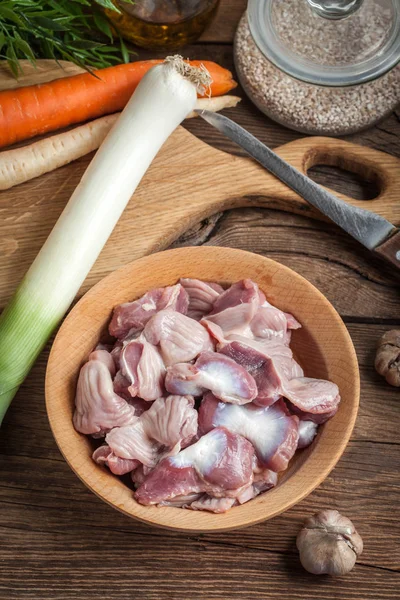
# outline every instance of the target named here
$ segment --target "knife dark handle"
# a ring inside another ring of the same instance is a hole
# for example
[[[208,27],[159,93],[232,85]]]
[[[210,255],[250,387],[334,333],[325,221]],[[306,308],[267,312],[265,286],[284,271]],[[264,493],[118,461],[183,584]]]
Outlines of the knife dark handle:
[[[395,266],[400,269],[400,231],[398,228],[394,234],[390,236],[387,240],[375,248],[375,252]]]

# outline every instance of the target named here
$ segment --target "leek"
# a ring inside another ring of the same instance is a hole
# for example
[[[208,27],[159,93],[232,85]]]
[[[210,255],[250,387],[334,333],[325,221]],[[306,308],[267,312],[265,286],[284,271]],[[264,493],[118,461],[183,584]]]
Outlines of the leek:
[[[189,66],[179,57],[168,57],[165,62],[152,68],[143,79],[93,159],[49,236],[8,305],[0,317],[0,423],[11,401],[46,342],[66,312],[106,242],[129,200],[159,149],[173,131],[196,106],[197,91],[202,91],[211,81],[206,71]]]

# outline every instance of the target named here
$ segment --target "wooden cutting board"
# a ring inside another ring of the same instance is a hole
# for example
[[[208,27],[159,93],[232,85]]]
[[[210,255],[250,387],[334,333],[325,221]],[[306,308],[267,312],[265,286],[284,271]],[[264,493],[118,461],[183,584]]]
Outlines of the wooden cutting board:
[[[167,247],[186,230],[213,213],[229,208],[243,206],[264,206],[324,218],[319,213],[251,159],[233,156],[213,148],[179,126],[163,147],[146,174],[80,291],[82,293],[111,271],[137,258]],[[91,156],[87,156],[68,166],[6,191],[0,192],[0,308],[7,301],[48,235],[89,163]],[[341,195],[349,203],[377,212],[395,224],[400,225],[400,161],[384,153],[337,139],[320,137],[306,137],[275,149],[279,155],[304,173],[313,165],[324,164],[339,166],[378,184],[381,193],[374,200],[360,201]],[[64,62],[64,71],[55,66],[53,61],[39,61],[39,70],[35,71],[30,65],[26,65],[24,77],[17,83],[25,85],[79,72],[79,68]],[[15,82],[4,67],[0,69],[0,89],[15,87]]]

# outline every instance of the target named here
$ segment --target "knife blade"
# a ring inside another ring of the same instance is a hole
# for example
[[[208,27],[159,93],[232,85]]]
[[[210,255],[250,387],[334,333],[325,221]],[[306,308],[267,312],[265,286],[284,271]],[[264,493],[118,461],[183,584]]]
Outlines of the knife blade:
[[[196,113],[230,139],[240,146],[253,158],[265,168],[308,202],[329,218],[345,231],[370,250],[374,251],[400,269],[400,230],[387,220],[376,213],[350,205],[326,190],[278,156],[277,154],[242,127],[223,115],[205,110],[197,109]]]

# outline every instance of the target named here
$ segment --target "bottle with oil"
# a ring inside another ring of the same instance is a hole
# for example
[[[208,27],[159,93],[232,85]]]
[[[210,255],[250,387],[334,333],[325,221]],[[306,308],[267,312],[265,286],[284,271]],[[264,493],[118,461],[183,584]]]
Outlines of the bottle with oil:
[[[142,0],[131,3],[127,3],[120,0],[113,0],[121,12],[105,10],[109,19],[124,38],[139,46],[149,49],[172,50],[196,40],[212,20],[218,8],[219,0]]]

